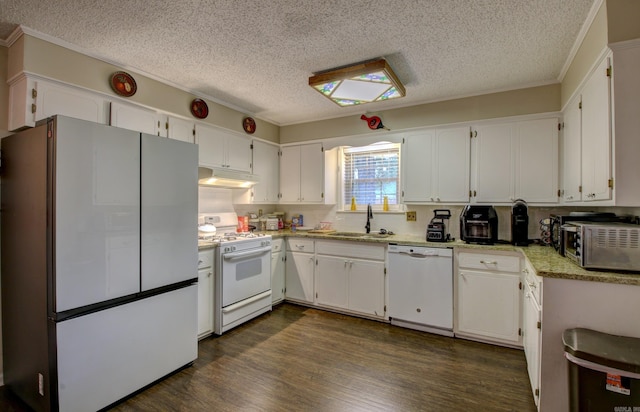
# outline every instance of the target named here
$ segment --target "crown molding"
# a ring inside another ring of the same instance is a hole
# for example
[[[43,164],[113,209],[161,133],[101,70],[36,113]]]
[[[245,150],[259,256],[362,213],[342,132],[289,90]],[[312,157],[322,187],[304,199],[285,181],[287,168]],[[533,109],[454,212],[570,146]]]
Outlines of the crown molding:
[[[8,40],[12,40],[11,44],[24,34],[53,44],[117,67],[121,68],[126,71],[134,73],[148,78],[182,91],[186,92],[200,98],[206,99],[210,101],[241,113],[273,124],[278,126],[280,125],[268,119],[264,119],[243,108],[221,100],[213,96],[209,95],[190,89],[166,79],[139,69],[135,67],[126,65],[118,61],[109,59],[99,54],[50,35],[38,31],[22,25],[20,25],[11,35]]]
[[[589,12],[585,21],[582,26],[574,43],[567,57],[558,77],[558,82],[562,82],[582,43],[597,14],[598,11],[604,2],[604,0],[596,0],[592,6]]]

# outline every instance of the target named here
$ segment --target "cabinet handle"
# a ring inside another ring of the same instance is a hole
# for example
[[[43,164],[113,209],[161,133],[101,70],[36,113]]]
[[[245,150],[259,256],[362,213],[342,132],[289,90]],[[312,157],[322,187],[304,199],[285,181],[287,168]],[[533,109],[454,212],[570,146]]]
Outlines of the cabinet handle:
[[[212,272],[208,272],[208,275],[206,276],[211,277],[213,273]]]
[[[497,265],[498,262],[496,261],[490,261],[480,260],[480,263],[488,265]]]

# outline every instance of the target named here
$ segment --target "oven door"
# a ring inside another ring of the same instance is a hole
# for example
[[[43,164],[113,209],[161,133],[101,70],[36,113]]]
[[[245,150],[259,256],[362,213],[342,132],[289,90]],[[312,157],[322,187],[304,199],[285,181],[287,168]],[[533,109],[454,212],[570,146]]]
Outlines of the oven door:
[[[271,246],[221,254],[221,260],[222,294],[222,308],[269,290],[271,289]]]
[[[570,224],[566,224],[561,227],[561,235],[562,243],[564,251],[564,256],[574,261],[579,264],[581,264],[580,251],[579,253],[580,237],[580,232],[579,227]]]

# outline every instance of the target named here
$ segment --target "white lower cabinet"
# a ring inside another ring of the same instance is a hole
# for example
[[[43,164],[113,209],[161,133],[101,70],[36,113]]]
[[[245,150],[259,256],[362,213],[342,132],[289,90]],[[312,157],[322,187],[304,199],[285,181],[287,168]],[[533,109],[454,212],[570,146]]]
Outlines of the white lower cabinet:
[[[285,296],[287,300],[297,301],[305,303],[314,303],[314,269],[315,265],[314,240],[290,238],[286,240],[285,275]]]
[[[458,256],[457,283],[457,306],[455,332],[456,336],[510,346],[522,347],[521,311],[522,303],[521,257],[517,255],[459,252]]]
[[[539,407],[540,390],[541,350],[541,299],[542,279],[536,275],[534,270],[528,264],[525,269],[525,283],[523,309],[523,343],[525,355],[527,362],[527,368],[535,404]]]
[[[271,273],[272,303],[275,304],[283,301],[285,293],[285,258],[284,239],[272,239]]]
[[[381,245],[368,245],[352,242],[330,241],[317,241],[316,246],[316,267],[315,282],[316,304],[359,314],[380,318],[386,318],[385,296],[385,247]]]
[[[202,338],[213,333],[213,304],[214,294],[213,249],[206,249],[199,252],[198,271],[198,338]]]

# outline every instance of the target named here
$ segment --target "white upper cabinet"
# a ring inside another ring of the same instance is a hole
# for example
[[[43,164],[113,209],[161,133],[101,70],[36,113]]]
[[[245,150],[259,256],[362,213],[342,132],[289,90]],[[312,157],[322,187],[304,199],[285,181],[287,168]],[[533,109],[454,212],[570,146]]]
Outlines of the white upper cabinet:
[[[109,102],[103,96],[74,87],[30,77],[23,75],[9,85],[9,113],[8,126],[9,130],[16,130],[27,127],[33,127],[38,121],[54,115],[61,115],[108,125]]]
[[[590,201],[597,200],[611,200],[611,189],[608,184],[611,177],[611,116],[610,93],[610,79],[608,75],[609,59],[604,58],[582,88],[582,113],[581,118],[582,128],[582,166],[581,170],[582,184],[582,200]]]
[[[577,95],[567,106],[564,113],[564,125],[562,139],[562,170],[563,182],[561,186],[561,194],[564,202],[577,202],[581,201],[581,177],[582,157],[581,150],[582,144],[581,102],[581,96]]]
[[[168,115],[160,115],[158,122],[158,135],[160,136],[191,143],[195,143],[195,136],[196,130],[194,121],[184,119]]]
[[[403,139],[402,150],[402,171],[403,201],[406,203],[419,202],[431,202],[433,197],[432,161],[434,154],[435,128],[413,133],[407,136]]]
[[[402,150],[403,186],[403,199],[404,203],[459,202],[469,202],[470,141],[468,127],[457,128],[428,129],[410,134],[404,138]]]
[[[558,118],[553,118],[519,122],[515,126],[515,141],[514,145],[515,153],[514,173],[515,187],[515,198],[520,198],[532,203],[554,203],[558,201],[558,149],[559,145],[558,134]]]
[[[336,149],[325,152],[321,143],[287,146],[281,148],[280,171],[280,203],[335,203],[335,188],[337,176]]]
[[[196,131],[196,142],[199,146],[199,164],[205,166],[217,168],[225,168],[250,173],[251,171],[251,142],[249,138],[212,126],[197,124],[195,129]]]
[[[490,124],[478,127],[473,133],[473,153],[472,194],[476,203],[509,203],[520,197],[530,203],[557,203],[558,196],[558,120],[554,118]]]
[[[116,102],[111,102],[110,107],[110,125],[153,135],[158,135],[159,114],[155,111],[138,106]]]
[[[279,191],[279,146],[255,140],[252,142],[253,148],[253,173],[259,177],[259,182],[252,189],[252,203],[277,203]]]
[[[475,164],[473,176],[474,180],[473,191],[475,202],[510,202],[514,199],[513,186],[513,171],[512,147],[513,123],[501,123],[481,126],[474,131],[474,158]]]

